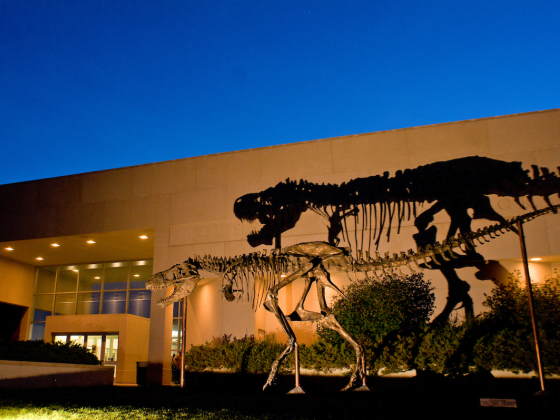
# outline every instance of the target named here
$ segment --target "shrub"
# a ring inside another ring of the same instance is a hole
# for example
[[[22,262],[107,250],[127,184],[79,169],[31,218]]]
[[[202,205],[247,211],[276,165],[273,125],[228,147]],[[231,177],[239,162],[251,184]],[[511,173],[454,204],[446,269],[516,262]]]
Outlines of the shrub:
[[[211,342],[207,342],[203,345],[193,346],[185,353],[185,370],[193,372],[199,372],[208,369],[225,369],[232,372],[241,373],[265,373],[269,371],[274,360],[279,356],[285,345],[277,342],[274,335],[272,334],[260,340],[256,340],[253,335],[240,338],[234,338],[230,335],[225,335],[215,339]],[[293,365],[293,355],[291,361],[288,357],[288,362],[283,364],[284,370]]]
[[[333,312],[341,324],[365,349],[368,371],[375,373],[391,373],[415,369],[429,371],[449,376],[458,376],[478,371],[505,370],[516,372],[538,371],[526,290],[519,286],[520,273],[512,275],[509,285],[495,288],[485,302],[488,312],[461,322],[452,319],[446,323],[428,324],[429,318],[433,312],[434,298],[430,285],[419,275],[401,277],[388,276],[377,282],[367,279],[355,282],[342,290],[348,299],[340,297],[334,299]],[[277,342],[272,334],[261,340],[255,340],[252,335],[237,339],[225,335],[201,346],[192,346],[186,357],[187,370],[200,371],[210,368],[225,368],[233,372],[266,373],[286,345]],[[536,319],[540,330],[541,348],[545,373],[560,373],[560,355],[557,351],[560,345],[560,275],[556,272],[553,277],[533,285]],[[317,339],[312,345],[300,345],[300,361],[302,367],[322,371],[349,367],[355,363],[354,351],[343,338],[320,323],[317,330]],[[293,354],[281,365],[284,372],[293,368]]]
[[[100,365],[101,363],[95,355],[82,345],[75,343],[66,343],[54,342],[48,343],[41,340],[31,340],[27,341],[17,341],[0,343],[0,360],[24,361],[77,364]]]
[[[384,373],[404,371],[412,369],[414,365],[414,353],[421,340],[423,330],[433,312],[435,298],[429,282],[424,282],[422,273],[406,276],[388,275],[377,281],[368,278],[354,282],[342,290],[345,296],[335,298],[332,311],[341,325],[366,350],[366,360],[369,370],[377,372],[383,368]],[[331,349],[340,349],[342,354],[348,353],[349,347],[339,334],[319,324],[317,331],[321,347]],[[346,356],[342,360],[350,364],[355,362]]]
[[[474,364],[487,369],[511,370],[515,373],[522,372],[538,371],[530,312],[527,292],[525,288],[520,287],[521,273],[515,272],[510,278],[509,285],[496,288],[483,304],[490,309],[481,318],[473,351]],[[542,282],[532,284],[534,306],[536,323],[539,331],[540,347],[543,366],[546,374],[560,373],[560,355],[557,350],[560,346],[560,276],[556,271],[553,276]]]

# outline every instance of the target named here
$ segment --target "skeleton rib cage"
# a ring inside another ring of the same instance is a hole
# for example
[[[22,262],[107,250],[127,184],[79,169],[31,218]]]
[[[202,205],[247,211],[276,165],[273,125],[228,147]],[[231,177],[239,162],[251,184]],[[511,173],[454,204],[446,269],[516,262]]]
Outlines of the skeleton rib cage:
[[[412,272],[441,265],[445,261],[450,261],[457,258],[456,251],[461,250],[464,254],[475,249],[476,243],[483,244],[508,231],[516,231],[515,226],[518,220],[526,222],[551,212],[556,213],[560,205],[556,205],[528,213],[478,230],[457,235],[424,247],[419,247],[416,252],[410,249],[406,252],[395,253],[391,256],[387,251],[383,257],[377,251],[374,256],[368,251],[357,250],[357,258],[353,257],[351,249],[332,247],[341,251],[347,262],[346,266],[341,266],[338,260],[325,260],[321,263],[326,271],[343,271],[349,273],[362,273],[367,277],[371,276],[378,279],[380,274],[397,274],[404,275],[401,268],[406,267]],[[208,256],[196,256],[159,273],[169,280],[182,279],[187,272],[189,265],[221,276],[224,294],[228,300],[234,300],[233,293],[240,293],[239,300],[245,295],[247,301],[251,301],[254,309],[258,308],[264,300],[267,291],[276,284],[280,275],[284,276],[295,271],[313,255],[298,255],[294,250],[295,245],[278,250],[274,249],[267,254],[267,250],[226,258]]]

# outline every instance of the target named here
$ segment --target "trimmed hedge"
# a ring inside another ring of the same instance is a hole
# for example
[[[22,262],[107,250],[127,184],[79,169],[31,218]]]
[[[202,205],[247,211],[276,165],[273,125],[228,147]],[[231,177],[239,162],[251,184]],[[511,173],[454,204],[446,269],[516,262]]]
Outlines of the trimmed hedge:
[[[185,354],[185,370],[191,372],[199,372],[209,369],[225,369],[232,372],[239,373],[266,373],[270,368],[273,362],[284,348],[284,344],[277,342],[274,335],[269,335],[261,340],[256,340],[253,335],[240,338],[232,338],[232,335],[224,335],[202,345],[194,346]],[[283,369],[286,370],[293,366],[293,358],[288,358],[288,362],[283,364]]]
[[[6,342],[0,343],[0,360],[23,361],[76,364],[97,365],[101,364],[97,357],[82,345],[70,342],[66,343],[54,342],[48,343],[41,340],[31,340],[27,341],[22,341]]]

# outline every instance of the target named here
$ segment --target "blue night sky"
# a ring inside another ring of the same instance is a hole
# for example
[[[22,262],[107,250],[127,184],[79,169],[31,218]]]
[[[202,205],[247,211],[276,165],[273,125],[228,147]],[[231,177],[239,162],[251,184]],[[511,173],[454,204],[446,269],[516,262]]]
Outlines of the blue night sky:
[[[193,0],[176,1],[90,0],[0,0],[0,133],[1,151],[0,184],[79,173],[256,147],[406,127],[556,108],[560,107],[560,1],[465,1]]]

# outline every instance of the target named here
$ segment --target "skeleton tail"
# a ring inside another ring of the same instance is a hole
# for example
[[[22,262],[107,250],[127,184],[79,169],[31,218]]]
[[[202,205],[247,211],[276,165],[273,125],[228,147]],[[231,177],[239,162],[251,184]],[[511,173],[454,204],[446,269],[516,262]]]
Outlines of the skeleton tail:
[[[377,253],[374,259],[367,250],[365,253],[365,260],[361,251],[357,252],[359,259],[353,259],[352,268],[354,272],[372,273],[377,278],[377,271],[385,273],[387,269],[391,272],[404,266],[408,267],[412,272],[416,272],[412,267],[413,263],[418,269],[423,270],[423,266],[432,268],[431,264],[441,265],[441,261],[449,261],[456,258],[455,250],[467,251],[476,248],[475,240],[482,244],[489,242],[486,238],[492,239],[508,231],[518,232],[515,227],[518,221],[525,223],[545,214],[558,212],[560,205],[556,205],[535,211],[474,231],[448,238],[441,243],[440,242],[420,248],[415,252],[411,249],[406,253],[395,254],[391,257],[388,252],[382,257]]]

